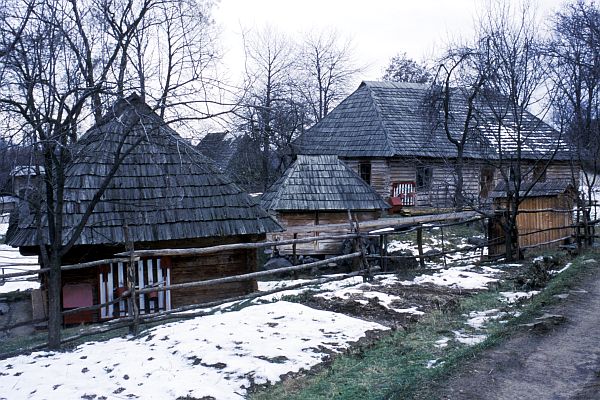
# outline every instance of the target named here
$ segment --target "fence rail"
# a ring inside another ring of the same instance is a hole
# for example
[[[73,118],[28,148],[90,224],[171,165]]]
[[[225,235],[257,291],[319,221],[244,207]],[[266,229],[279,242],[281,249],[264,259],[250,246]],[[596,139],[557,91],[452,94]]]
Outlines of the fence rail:
[[[319,268],[334,263],[353,261],[355,271],[339,276],[315,279],[308,282],[221,300],[188,305],[177,308],[144,314],[134,313],[133,307],[127,307],[129,315],[95,326],[89,326],[77,334],[64,338],[63,342],[67,343],[91,335],[128,327],[135,333],[140,323],[154,322],[176,318],[189,318],[209,313],[206,309],[193,312],[186,312],[195,309],[219,306],[229,302],[251,300],[259,297],[322,283],[345,279],[352,276],[362,276],[366,279],[376,273],[386,272],[388,260],[414,258],[422,267],[428,258],[440,256],[445,264],[448,256],[465,253],[460,260],[482,257],[485,247],[502,243],[498,240],[492,240],[486,237],[484,244],[468,246],[456,249],[446,249],[445,229],[467,224],[485,223],[486,217],[473,212],[464,213],[450,213],[422,218],[392,218],[384,220],[360,222],[352,221],[348,224],[336,224],[331,227],[324,226],[326,231],[343,228],[350,232],[346,234],[322,235],[307,238],[221,245],[203,248],[181,249],[133,250],[128,252],[116,254],[114,258],[64,266],[60,269],[65,271],[90,268],[117,262],[126,264],[132,269],[139,259],[146,257],[155,257],[201,255],[241,249],[257,249],[313,242],[325,240],[350,240],[353,248],[350,253],[319,261],[270,270],[249,273],[213,279],[173,284],[157,283],[136,288],[134,282],[127,287],[129,289],[110,301],[86,307],[81,307],[63,311],[62,315],[67,316],[87,311],[94,311],[124,301],[139,301],[139,296],[158,291],[166,291],[217,285],[226,283],[246,281],[288,273]],[[388,237],[401,235],[416,234],[417,254],[411,255],[395,255],[387,253]],[[441,238],[440,248],[433,254],[424,254],[423,232],[427,230],[438,230]],[[520,233],[521,237],[539,232],[563,229],[573,229],[573,234],[550,241],[522,247],[529,249],[565,240],[577,235],[579,224],[571,224],[560,227],[553,227],[531,232]],[[0,275],[0,280],[33,275],[42,275],[48,272],[50,268],[42,268],[35,271],[24,271]],[[48,319],[37,319],[30,321],[3,327],[0,331],[7,331],[21,326],[44,323]],[[368,252],[366,241],[371,238],[379,238],[378,252]],[[548,208],[543,210],[524,210],[524,213],[541,212],[549,212]],[[374,228],[389,228],[383,231],[368,233]],[[41,348],[46,344],[28,348],[30,350]],[[596,224],[597,220],[588,222],[592,226]],[[371,265],[378,260],[380,265]],[[567,210],[551,210],[558,212]],[[481,249],[481,255],[476,254]]]

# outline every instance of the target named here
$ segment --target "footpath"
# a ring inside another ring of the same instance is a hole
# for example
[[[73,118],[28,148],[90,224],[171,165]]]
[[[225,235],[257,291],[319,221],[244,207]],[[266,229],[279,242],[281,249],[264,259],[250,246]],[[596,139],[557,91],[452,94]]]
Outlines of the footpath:
[[[498,346],[478,354],[476,358],[466,363],[457,374],[436,391],[439,395],[438,399],[469,400],[483,399],[488,400],[566,399],[587,400],[600,399],[600,265],[590,260],[588,265],[589,269],[572,289],[560,295],[561,302],[546,309],[548,314],[556,315],[562,322],[529,329],[525,329]]]

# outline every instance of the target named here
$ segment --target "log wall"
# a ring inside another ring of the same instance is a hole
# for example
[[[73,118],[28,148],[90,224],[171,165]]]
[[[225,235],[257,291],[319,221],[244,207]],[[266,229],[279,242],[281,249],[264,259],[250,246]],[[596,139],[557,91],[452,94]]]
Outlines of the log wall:
[[[444,208],[453,206],[454,173],[452,164],[448,163],[441,159],[431,159],[429,160],[418,160],[420,166],[433,168],[432,186],[427,189],[417,189],[416,206]],[[417,160],[402,158],[389,158],[387,159],[371,159],[371,186],[384,198],[388,198],[391,193],[393,182],[416,182],[416,168]],[[470,200],[477,201],[480,190],[480,170],[483,165],[482,161],[467,161],[464,168],[464,188]],[[358,174],[360,162],[366,160],[355,158],[347,158],[343,161]]]
[[[296,239],[319,236],[319,225],[334,224],[348,224],[345,228],[341,229],[337,232],[328,231],[326,235],[347,234],[350,226],[348,220],[348,215],[347,211],[322,211],[316,212],[281,212],[277,213],[276,218],[281,225],[286,229],[297,227],[314,227],[314,230],[298,234]],[[343,242],[324,240],[316,242],[296,244],[296,255],[336,255],[341,254]],[[359,221],[375,220],[381,218],[381,211],[352,211],[352,216]],[[283,240],[294,239],[293,233],[282,232],[268,235],[268,240]],[[293,245],[278,246],[279,254],[286,255],[293,254]]]
[[[248,273],[256,271],[256,251],[242,250],[229,251],[212,255],[184,257],[172,257],[171,274],[171,283],[175,284],[192,282]],[[257,289],[256,281],[244,281],[204,287],[177,289],[171,292],[172,304],[173,308],[204,302],[249,294]]]
[[[255,250],[242,249],[233,251],[197,256],[191,256],[171,257],[171,284],[184,283],[252,272],[257,270],[257,258]],[[243,282],[198,288],[180,289],[171,291],[172,301],[172,308],[180,306],[248,294],[257,289],[256,281]],[[135,249],[153,249],[207,247],[222,244],[257,242],[263,240],[267,235],[246,235],[218,238],[208,238],[135,244]],[[75,246],[63,260],[64,265],[113,258],[114,254],[125,251],[125,247],[121,245],[111,246],[97,246]],[[62,285],[69,284],[88,283],[92,285],[94,304],[100,304],[99,281],[100,266],[82,269],[63,271],[62,276]],[[99,311],[94,313],[94,321],[99,320]]]

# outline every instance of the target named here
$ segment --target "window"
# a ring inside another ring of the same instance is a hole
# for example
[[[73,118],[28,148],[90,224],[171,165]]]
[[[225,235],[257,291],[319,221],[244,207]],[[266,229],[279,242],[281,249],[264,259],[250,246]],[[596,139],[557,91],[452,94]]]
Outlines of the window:
[[[417,166],[416,169],[416,183],[417,189],[425,190],[431,188],[433,175],[433,167],[427,167]]]
[[[546,180],[546,169],[544,163],[539,163],[534,166],[533,171],[533,180],[539,182],[545,182]]]
[[[481,168],[480,175],[480,197],[487,198],[489,193],[493,188],[494,176],[494,167],[485,166]]]
[[[371,183],[371,164],[368,160],[367,162],[360,162],[359,165],[359,174],[362,179],[368,184],[370,185]]]

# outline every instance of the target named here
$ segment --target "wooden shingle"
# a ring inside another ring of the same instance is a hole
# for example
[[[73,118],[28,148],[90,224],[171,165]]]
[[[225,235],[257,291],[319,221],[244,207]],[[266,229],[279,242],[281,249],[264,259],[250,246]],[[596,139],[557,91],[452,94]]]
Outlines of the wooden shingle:
[[[335,156],[329,155],[319,155],[313,156],[299,155],[294,163],[284,172],[283,176],[266,191],[261,198],[261,204],[264,209],[278,211],[310,211],[381,210],[389,208],[388,204],[365,182],[358,175]]]
[[[155,242],[169,240],[256,234],[278,231],[282,228],[209,159],[201,154],[173,130],[135,94],[117,103],[101,122],[89,130],[72,149],[72,159],[66,169],[64,217],[64,238],[65,242],[80,221],[86,209],[108,175],[117,155],[130,151],[110,182],[77,241],[76,245],[125,243],[124,226],[128,225],[130,238],[135,242]],[[18,225],[7,239],[7,243],[13,246],[37,246],[35,223],[32,214],[25,205],[19,212]],[[47,219],[43,217],[42,225],[47,226]],[[43,237],[44,242],[48,244],[48,237]]]
[[[358,89],[344,100],[323,119],[294,141],[294,147],[297,154],[333,154],[343,157],[414,157],[451,158],[456,156],[456,149],[448,140],[441,121],[441,113],[431,106],[434,96],[430,85],[413,83],[365,81]],[[521,141],[521,159],[547,159],[553,156],[557,160],[568,160],[570,156],[567,145],[557,131],[527,111],[523,113],[523,122],[518,137],[515,129],[511,128],[510,108],[506,110],[499,136],[498,123],[490,106],[491,102],[498,106],[504,101],[499,95],[494,98],[488,95],[485,102],[476,104],[475,118],[476,122],[464,154],[465,158],[484,159],[498,157],[498,136],[502,141],[503,157],[509,158],[514,155],[517,143]],[[462,122],[467,108],[466,99],[459,90],[454,90],[451,111],[450,129],[454,137],[459,137],[462,131]],[[554,156],[557,145],[558,150]]]

